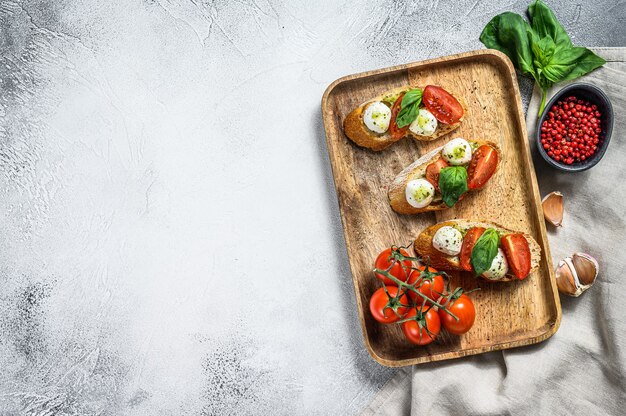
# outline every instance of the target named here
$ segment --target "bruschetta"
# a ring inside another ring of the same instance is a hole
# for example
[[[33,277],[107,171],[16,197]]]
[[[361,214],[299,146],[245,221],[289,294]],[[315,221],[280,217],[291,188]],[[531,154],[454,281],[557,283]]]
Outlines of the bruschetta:
[[[467,107],[462,99],[453,95],[440,87],[432,85],[424,87],[402,87],[389,91],[362,104],[347,115],[343,124],[345,135],[357,145],[377,151],[383,150],[404,137],[410,136],[419,141],[432,141],[452,132],[459,127],[467,112]]]
[[[428,260],[430,265],[439,270],[447,270],[466,271],[490,281],[501,282],[525,279],[529,274],[538,269],[541,258],[541,249],[539,245],[530,235],[520,232],[513,231],[491,222],[461,219],[442,222],[429,227],[420,233],[414,242],[414,249],[417,255]]]
[[[467,192],[481,190],[497,170],[501,159],[501,152],[499,147],[495,142],[478,140],[466,140],[462,138],[456,138],[424,155],[400,172],[389,187],[388,194],[389,203],[394,211],[401,214],[416,214],[447,209],[455,205]]]

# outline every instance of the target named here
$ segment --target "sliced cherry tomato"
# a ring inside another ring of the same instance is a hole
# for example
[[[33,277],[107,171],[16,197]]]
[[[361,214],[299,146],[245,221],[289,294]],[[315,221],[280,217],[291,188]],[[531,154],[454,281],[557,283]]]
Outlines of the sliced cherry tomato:
[[[469,229],[463,239],[462,244],[460,256],[460,264],[463,270],[470,271],[474,271],[470,261],[472,251],[477,241],[484,232],[486,228],[480,227],[474,227]]]
[[[389,248],[379,254],[375,262],[375,268],[387,271],[388,270],[389,274],[404,282],[406,281],[413,265],[413,261],[407,260],[400,261],[398,260],[394,260],[392,250],[393,249]],[[392,280],[379,273],[375,273],[376,277],[385,283],[385,285],[397,285]],[[409,254],[405,249],[399,249],[400,254],[408,258]]]
[[[425,270],[425,266],[419,266],[417,270],[412,270],[406,283],[413,284],[417,282],[418,291],[431,299],[437,301],[443,292],[444,288],[444,280],[441,275],[421,277],[423,271]],[[408,294],[411,299],[419,305],[424,304],[424,298],[409,290]],[[428,272],[437,273],[436,269],[429,267]]]
[[[444,168],[449,166],[446,160],[440,157],[438,160],[428,165],[426,169],[425,176],[426,180],[432,184],[435,187],[436,191],[440,191],[439,184],[439,179],[440,171]]]
[[[523,234],[507,234],[501,238],[501,245],[504,252],[510,268],[514,275],[521,280],[527,277],[530,272],[531,266],[531,257],[530,248],[528,242]]]
[[[445,305],[447,309],[460,319],[457,321],[443,309],[439,309],[438,313],[442,324],[445,329],[452,334],[461,335],[469,331],[469,330],[474,324],[476,314],[474,305],[471,299],[466,294],[462,294],[457,299],[453,299]]]
[[[406,134],[410,126],[407,126],[400,128],[397,126],[396,119],[401,107],[402,98],[404,97],[405,93],[401,93],[393,105],[391,111],[391,118],[389,128],[389,134],[393,139],[397,139],[401,138],[406,135]]]
[[[498,154],[495,149],[488,145],[481,145],[473,154],[468,169],[468,189],[479,189],[483,187],[495,172],[498,164]]]
[[[405,317],[405,319],[416,317],[417,320],[413,320],[402,323],[402,329],[405,336],[410,342],[419,345],[426,345],[431,343],[436,338],[440,331],[441,325],[440,319],[435,307],[423,306],[416,308],[411,308]]]
[[[456,98],[442,88],[434,85],[429,85],[424,89],[422,99],[426,109],[432,113],[437,120],[445,124],[453,124],[458,122],[463,117],[464,111],[462,106]]]
[[[409,303],[406,294],[402,294],[398,299],[394,298],[398,295],[398,287],[394,286],[389,286],[387,289],[388,294],[386,293],[384,288],[380,288],[374,292],[370,300],[370,310],[375,320],[381,323],[393,323],[406,315]]]

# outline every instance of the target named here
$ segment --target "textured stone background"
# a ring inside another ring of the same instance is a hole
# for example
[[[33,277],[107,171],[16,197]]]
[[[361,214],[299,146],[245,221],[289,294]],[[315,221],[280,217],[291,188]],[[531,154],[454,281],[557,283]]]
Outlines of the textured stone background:
[[[373,362],[363,346],[327,155],[319,106],[323,90],[335,78],[351,73],[479,48],[478,35],[491,16],[506,10],[525,11],[528,1],[496,4],[490,1],[328,2],[244,0],[230,1],[173,0],[109,1],[1,0],[0,9],[0,414],[58,415],[117,414],[355,414],[394,372]],[[626,3],[622,1],[560,1],[549,2],[577,44],[589,46],[626,46]],[[526,101],[532,84],[522,81]]]

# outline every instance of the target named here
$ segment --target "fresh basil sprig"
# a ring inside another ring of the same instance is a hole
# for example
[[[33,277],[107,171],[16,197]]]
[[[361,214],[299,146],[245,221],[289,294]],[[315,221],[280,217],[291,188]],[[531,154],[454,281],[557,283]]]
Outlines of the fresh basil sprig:
[[[411,89],[406,92],[402,99],[400,110],[396,118],[396,123],[399,128],[402,128],[409,125],[417,118],[420,104],[421,104],[423,91],[420,89]]]
[[[490,268],[492,263],[498,252],[499,236],[496,230],[492,228],[488,228],[479,238],[476,242],[472,250],[470,258],[470,262],[474,270],[476,277],[482,274]]]
[[[547,91],[553,84],[578,78],[604,65],[606,61],[586,48],[573,46],[570,38],[549,7],[541,0],[535,0],[528,8],[530,24],[518,14],[506,12],[496,16],[486,25],[480,36],[480,40],[486,47],[498,50],[506,54],[510,58],[517,69],[524,75],[533,77],[542,91],[542,99],[538,115],[541,116],[545,106]]]
[[[442,195],[443,202],[449,207],[452,207],[468,189],[467,181],[468,177],[467,171],[464,166],[454,166],[441,169],[439,177],[439,185]]]

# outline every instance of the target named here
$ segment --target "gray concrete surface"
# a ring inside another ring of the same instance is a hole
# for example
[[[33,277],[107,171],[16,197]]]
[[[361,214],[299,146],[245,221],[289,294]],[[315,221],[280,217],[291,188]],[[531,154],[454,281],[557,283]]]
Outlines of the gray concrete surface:
[[[225,2],[192,0],[97,1],[1,0],[0,5],[0,230],[0,415],[356,414],[395,371],[374,364],[363,347],[318,106],[328,83],[350,73],[480,48],[479,33],[490,17],[505,10],[524,11],[528,2],[444,1],[386,2],[326,2],[243,0]],[[623,1],[572,2],[549,1],[576,43],[588,46],[626,46],[626,6]],[[521,82],[527,101],[532,83]]]

